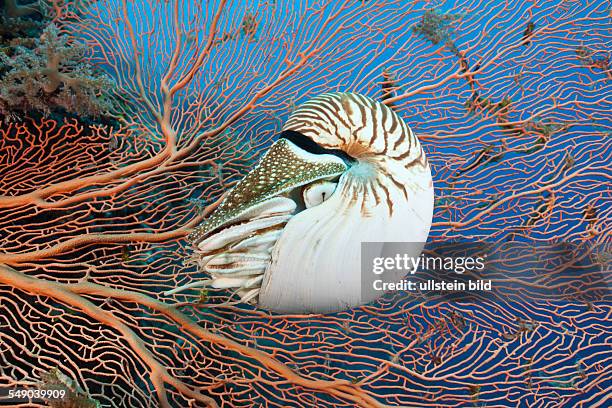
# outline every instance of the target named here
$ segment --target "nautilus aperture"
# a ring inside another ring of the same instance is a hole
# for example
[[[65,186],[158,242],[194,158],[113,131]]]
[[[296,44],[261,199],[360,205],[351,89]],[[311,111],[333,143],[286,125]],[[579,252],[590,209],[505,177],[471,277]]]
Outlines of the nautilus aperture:
[[[349,93],[329,93],[315,97],[297,108],[287,120],[279,137],[252,170],[228,194],[219,206],[189,237],[194,246],[194,259],[205,278],[196,285],[229,290],[242,302],[249,302],[272,311],[298,313],[319,313],[339,311],[372,301],[371,296],[364,296],[361,286],[360,253],[362,242],[425,242],[431,225],[433,206],[433,187],[430,169],[422,147],[413,132],[392,109],[365,96]],[[412,255],[417,257],[422,247],[418,247]]]

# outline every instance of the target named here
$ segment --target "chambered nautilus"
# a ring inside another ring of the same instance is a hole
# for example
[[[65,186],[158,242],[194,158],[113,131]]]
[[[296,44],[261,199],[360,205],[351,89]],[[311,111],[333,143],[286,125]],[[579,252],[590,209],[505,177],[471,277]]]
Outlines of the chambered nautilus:
[[[365,96],[349,93],[329,93],[315,97],[297,108],[289,117],[278,140],[274,142],[258,163],[226,196],[217,209],[194,230],[189,237],[195,248],[194,259],[208,278],[187,287],[202,286],[231,290],[238,299],[272,311],[292,313],[318,313],[338,311],[372,301],[361,294],[360,251],[362,242],[425,242],[431,225],[433,208],[433,188],[430,168],[418,139],[401,118],[390,108]]]

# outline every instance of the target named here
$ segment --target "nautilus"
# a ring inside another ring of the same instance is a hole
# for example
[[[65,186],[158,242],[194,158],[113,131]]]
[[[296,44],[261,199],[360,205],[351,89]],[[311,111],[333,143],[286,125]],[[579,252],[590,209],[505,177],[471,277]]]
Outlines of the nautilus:
[[[253,169],[228,192],[221,203],[189,236],[194,248],[194,259],[205,278],[190,287],[198,285],[230,290],[237,300],[254,304],[266,310],[287,313],[321,313],[340,311],[374,300],[363,295],[360,268],[361,242],[425,242],[431,226],[434,196],[431,172],[424,152],[415,134],[391,108],[368,97],[351,93],[328,93],[313,98],[298,107],[286,121],[279,136]]]

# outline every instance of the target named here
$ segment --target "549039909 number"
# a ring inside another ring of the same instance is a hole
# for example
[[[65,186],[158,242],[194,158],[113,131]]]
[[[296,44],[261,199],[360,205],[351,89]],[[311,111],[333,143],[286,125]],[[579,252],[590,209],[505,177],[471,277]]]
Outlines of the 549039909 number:
[[[24,388],[14,388],[12,389],[0,388],[0,407],[4,403],[13,403],[33,401],[52,400],[60,400],[66,397],[67,393],[66,389],[60,389],[56,388],[52,389]]]

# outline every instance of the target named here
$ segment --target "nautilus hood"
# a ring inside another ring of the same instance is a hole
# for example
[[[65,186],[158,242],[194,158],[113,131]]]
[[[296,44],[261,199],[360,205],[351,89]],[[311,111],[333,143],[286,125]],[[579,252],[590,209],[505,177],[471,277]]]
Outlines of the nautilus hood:
[[[213,213],[190,234],[188,238],[196,245],[216,229],[230,223],[246,219],[264,208],[268,200],[303,185],[342,174],[348,167],[342,159],[332,154],[313,154],[298,147],[288,138],[282,137],[275,142],[252,171],[238,183]]]

